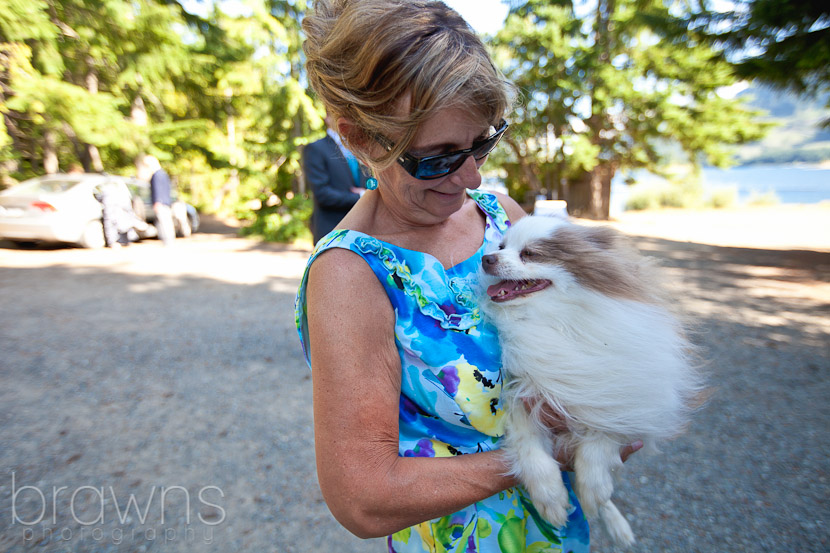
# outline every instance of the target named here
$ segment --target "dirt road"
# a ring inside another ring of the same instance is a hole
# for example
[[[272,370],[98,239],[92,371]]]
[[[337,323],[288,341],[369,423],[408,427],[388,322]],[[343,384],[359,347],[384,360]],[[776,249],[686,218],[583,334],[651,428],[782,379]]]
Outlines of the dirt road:
[[[205,231],[166,250],[153,241],[116,251],[40,248],[24,251],[0,244],[0,551],[56,552],[211,551],[290,552],[376,552],[386,550],[381,540],[363,542],[336,525],[320,497],[314,468],[310,375],[302,360],[293,325],[293,298],[308,251],[236,238],[231,229],[209,220]],[[661,454],[631,458],[618,489],[618,506],[632,522],[642,552],[765,551],[824,552],[830,547],[828,494],[830,407],[830,253],[722,247],[648,237],[636,243],[666,267],[682,308],[693,317],[711,376],[712,397],[686,436],[665,446]],[[612,551],[600,530],[594,531],[594,552]]]

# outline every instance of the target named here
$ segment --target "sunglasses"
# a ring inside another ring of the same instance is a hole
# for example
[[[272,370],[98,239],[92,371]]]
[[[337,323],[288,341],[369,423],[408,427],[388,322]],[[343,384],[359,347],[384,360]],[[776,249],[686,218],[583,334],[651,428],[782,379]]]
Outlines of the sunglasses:
[[[443,154],[418,158],[407,153],[403,153],[396,161],[412,176],[421,180],[437,179],[452,173],[460,168],[470,155],[477,161],[482,160],[492,152],[509,126],[505,120],[501,120],[495,133],[486,138],[474,142],[470,148],[455,151]],[[373,139],[390,152],[394,147],[394,143],[381,135],[375,135]]]

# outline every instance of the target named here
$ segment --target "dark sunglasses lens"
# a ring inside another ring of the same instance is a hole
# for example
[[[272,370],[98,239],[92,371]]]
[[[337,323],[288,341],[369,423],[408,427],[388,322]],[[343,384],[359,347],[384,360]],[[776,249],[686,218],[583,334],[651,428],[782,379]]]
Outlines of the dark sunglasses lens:
[[[435,178],[448,174],[456,170],[463,164],[466,154],[450,154],[446,156],[441,156],[420,162],[417,169],[416,178],[420,178],[424,179]]]
[[[478,161],[489,155],[496,146],[507,128],[507,124],[503,122],[501,128],[494,134],[478,144],[474,144],[473,148],[467,153],[452,153],[422,160],[419,161],[414,172],[410,172],[415,178],[427,180],[441,177],[457,170],[461,167],[468,156],[471,155]]]

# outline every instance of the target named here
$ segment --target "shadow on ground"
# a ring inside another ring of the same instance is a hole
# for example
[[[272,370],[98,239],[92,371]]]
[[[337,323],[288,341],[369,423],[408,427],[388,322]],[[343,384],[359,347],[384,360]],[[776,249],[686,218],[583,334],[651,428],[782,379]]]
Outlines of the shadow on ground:
[[[657,259],[669,277],[679,307],[689,318],[708,378],[710,399],[695,417],[687,434],[663,446],[661,454],[632,458],[617,489],[619,507],[630,520],[639,540],[635,551],[661,552],[786,550],[804,552],[826,551],[830,540],[827,527],[830,511],[826,503],[830,414],[827,401],[830,385],[830,253],[720,247],[634,236],[637,247]],[[593,532],[594,553],[606,553],[614,550],[601,532]]]
[[[301,357],[293,325],[293,279],[269,278],[258,284],[234,284],[207,277],[126,274],[114,268],[63,265],[37,268],[0,268],[0,349],[4,352],[0,377],[0,551],[326,551],[332,543],[361,543],[335,524],[322,501],[316,481],[312,443],[310,374]]]
[[[382,540],[363,542],[347,534],[328,513],[317,487],[313,449],[310,374],[302,361],[293,325],[293,293],[299,276],[268,276],[248,285],[224,281],[212,275],[133,274],[116,265],[91,266],[65,260],[87,252],[60,252],[61,263],[35,268],[25,267],[26,255],[52,255],[52,251],[7,251],[3,254],[23,256],[14,268],[0,267],[0,352],[0,551],[130,552],[134,551],[377,552],[385,550]],[[618,504],[639,537],[635,551],[665,552],[785,550],[803,552],[827,551],[827,496],[830,360],[830,254],[724,248],[637,237],[636,244],[661,262],[673,283],[679,307],[692,318],[713,394],[685,436],[667,444],[657,456],[633,456],[618,487]],[[267,255],[276,265],[295,248],[250,242],[232,256]],[[614,551],[600,531],[593,531],[594,553]]]

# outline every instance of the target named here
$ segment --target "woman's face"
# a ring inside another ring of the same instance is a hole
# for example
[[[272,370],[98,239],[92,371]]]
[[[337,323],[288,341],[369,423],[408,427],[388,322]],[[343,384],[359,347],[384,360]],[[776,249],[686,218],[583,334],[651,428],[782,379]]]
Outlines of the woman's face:
[[[476,189],[482,183],[478,168],[487,158],[477,161],[470,155],[458,170],[443,177],[432,180],[420,180],[413,177],[397,163],[379,173],[379,191],[384,203],[404,222],[423,225],[440,223],[460,209],[466,199],[466,189]],[[471,147],[473,142],[487,136],[492,132],[491,123],[475,113],[461,108],[447,108],[437,113],[423,124],[408,151],[410,155],[420,158],[432,155],[437,155]]]

